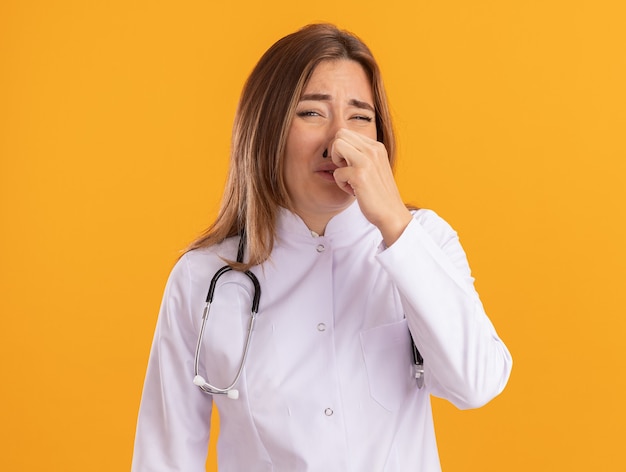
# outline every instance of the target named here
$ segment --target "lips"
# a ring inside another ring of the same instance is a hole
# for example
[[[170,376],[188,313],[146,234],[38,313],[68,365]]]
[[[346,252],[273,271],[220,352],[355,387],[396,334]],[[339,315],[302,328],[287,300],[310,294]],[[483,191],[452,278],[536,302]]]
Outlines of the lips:
[[[318,172],[328,172],[332,174],[338,167],[333,163],[326,163],[322,165],[315,171]]]
[[[327,180],[331,180],[334,181],[334,177],[333,174],[334,172],[338,167],[332,163],[327,163],[329,164],[324,164],[318,167],[315,172],[323,178]]]

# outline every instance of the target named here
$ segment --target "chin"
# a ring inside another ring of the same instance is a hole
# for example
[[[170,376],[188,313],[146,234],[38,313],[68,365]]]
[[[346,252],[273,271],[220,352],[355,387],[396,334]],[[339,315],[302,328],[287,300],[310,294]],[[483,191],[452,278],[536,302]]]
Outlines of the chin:
[[[335,195],[331,198],[319,200],[319,204],[320,210],[322,207],[329,208],[327,209],[335,214],[339,213],[349,207],[356,199],[355,197],[347,194],[339,189],[340,195]]]
[[[350,206],[356,199],[354,196],[348,194],[340,189],[335,184],[332,188],[327,187],[321,189],[317,188],[297,195],[292,202],[297,214],[304,212],[303,214],[326,214],[329,218],[341,212]]]

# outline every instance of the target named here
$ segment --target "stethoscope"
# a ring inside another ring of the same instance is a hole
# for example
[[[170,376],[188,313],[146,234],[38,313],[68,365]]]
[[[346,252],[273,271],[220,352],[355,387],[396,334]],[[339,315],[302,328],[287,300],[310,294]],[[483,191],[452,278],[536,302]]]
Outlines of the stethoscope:
[[[233,381],[227,387],[218,387],[209,383],[204,377],[199,374],[199,360],[204,333],[211,306],[214,296],[217,283],[220,277],[227,272],[234,270],[232,266],[226,264],[216,272],[211,280],[202,317],[202,321],[196,346],[194,362],[194,375],[193,383],[205,393],[210,394],[222,394],[231,399],[238,399],[239,391],[235,387],[243,371],[249,350],[252,334],[256,320],[261,292],[260,284],[256,276],[249,270],[243,272],[251,281],[254,287],[254,291],[250,317],[246,339],[239,367]],[[420,390],[424,385],[424,361],[411,336],[414,376]],[[240,237],[237,258],[238,263],[242,262],[245,249],[245,232]]]
[[[234,388],[238,381],[243,371],[248,353],[258,309],[261,292],[260,284],[257,278],[251,271],[247,270],[243,272],[251,281],[254,287],[254,291],[250,317],[246,339],[239,367],[233,381],[227,387],[220,387],[210,384],[204,377],[199,374],[199,361],[202,343],[207,320],[209,316],[211,306],[214,296],[217,283],[220,277],[224,274],[234,269],[229,265],[225,265],[216,272],[211,280],[202,317],[202,323],[200,329],[195,352],[194,365],[194,375],[193,383],[197,386],[204,392],[208,394],[223,394],[232,399],[237,399],[239,396],[239,391]],[[237,262],[242,263],[245,247],[245,233],[240,236],[237,258]]]

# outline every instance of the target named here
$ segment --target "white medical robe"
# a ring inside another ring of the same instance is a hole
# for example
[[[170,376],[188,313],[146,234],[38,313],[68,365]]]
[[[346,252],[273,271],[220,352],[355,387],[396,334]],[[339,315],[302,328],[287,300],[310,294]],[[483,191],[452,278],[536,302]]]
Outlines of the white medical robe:
[[[220,412],[218,459],[220,472],[375,472],[440,471],[429,396],[443,397],[462,409],[481,406],[500,393],[508,380],[512,359],[486,315],[474,287],[468,264],[455,232],[432,211],[419,210],[399,239],[390,248],[384,248],[379,230],[365,219],[356,203],[330,221],[323,236],[315,237],[299,217],[283,209],[278,219],[278,237],[270,260],[253,270],[260,282],[262,292],[259,312],[244,372],[238,383],[239,399],[231,400],[222,395],[207,395],[192,383],[194,355],[205,299],[212,276],[224,263],[219,256],[235,259],[238,241],[235,237],[216,247],[189,252],[178,261],[168,281],[156,329],[138,420],[132,471],[137,472],[204,472],[213,401]],[[238,369],[251,306],[253,287],[245,275],[232,271],[219,280],[200,356],[200,374],[220,388],[231,383]],[[413,374],[410,331],[425,361],[425,388],[418,389]]]

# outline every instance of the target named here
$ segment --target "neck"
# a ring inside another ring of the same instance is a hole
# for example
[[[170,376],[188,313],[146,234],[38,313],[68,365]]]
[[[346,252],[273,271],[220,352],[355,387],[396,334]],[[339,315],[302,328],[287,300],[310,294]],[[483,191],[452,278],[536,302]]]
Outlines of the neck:
[[[320,236],[323,236],[327,225],[330,220],[334,214],[329,216],[330,215],[321,216],[323,215],[303,215],[299,213],[296,213],[304,222],[308,229],[316,233]]]
[[[303,208],[292,209],[291,211],[298,216],[302,220],[309,230],[314,232],[321,236],[325,235],[326,228],[331,219],[351,206],[354,200],[347,205],[338,207],[324,211],[306,211],[309,209]]]

